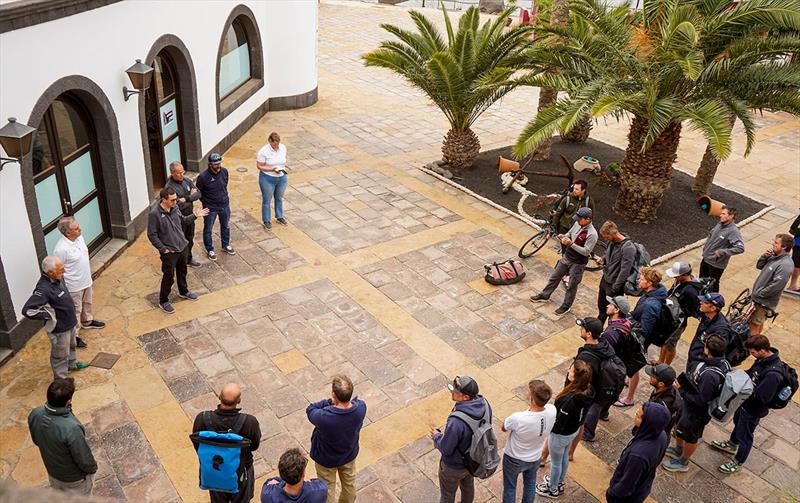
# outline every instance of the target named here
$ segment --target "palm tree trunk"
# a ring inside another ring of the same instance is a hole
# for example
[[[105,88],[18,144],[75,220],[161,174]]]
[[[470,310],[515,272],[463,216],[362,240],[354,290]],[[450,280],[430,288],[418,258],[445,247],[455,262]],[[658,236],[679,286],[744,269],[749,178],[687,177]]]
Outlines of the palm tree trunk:
[[[593,127],[593,123],[591,115],[586,115],[581,117],[574,127],[570,131],[565,134],[561,135],[561,140],[570,143],[584,143],[588,138]]]
[[[718,167],[721,161],[713,152],[710,146],[707,146],[693,183],[692,192],[702,195],[708,194],[711,188]],[[729,125],[731,129],[735,122],[735,115],[729,116]]]
[[[680,138],[681,124],[676,122],[670,124],[646,151],[642,151],[648,125],[647,119],[635,115],[628,136],[629,143],[626,150],[626,154],[621,164],[620,189],[613,207],[615,212],[626,217],[634,222],[650,223],[654,218],[662,200],[663,195],[670,186],[673,167]]]
[[[443,142],[442,149],[443,159],[448,165],[451,170],[465,169],[471,166],[478,155],[480,150],[480,143],[478,137],[469,127],[465,129],[450,129],[447,134]]]

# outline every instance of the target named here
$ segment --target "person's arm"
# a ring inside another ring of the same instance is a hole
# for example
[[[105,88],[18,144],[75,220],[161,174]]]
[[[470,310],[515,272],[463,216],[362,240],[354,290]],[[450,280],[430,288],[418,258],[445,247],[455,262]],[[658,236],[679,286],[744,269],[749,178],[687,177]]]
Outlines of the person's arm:
[[[647,464],[638,456],[634,454],[629,454],[626,459],[617,466],[615,473],[620,473],[623,475],[608,488],[607,494],[617,498],[623,498],[632,494],[637,488],[641,477],[647,468]]]
[[[306,413],[308,418],[310,422],[316,426],[324,414],[324,408],[330,404],[329,400],[325,399],[317,402],[311,403],[307,406]]]
[[[190,188],[189,192],[188,201],[193,202],[199,200],[201,197],[201,192],[192,181],[187,178],[188,183]]]
[[[158,234],[158,223],[159,214],[150,212],[148,219],[147,236],[152,245],[162,254],[165,254],[170,252],[169,248],[162,242]]]
[[[656,303],[652,300],[648,299],[644,307],[642,316],[640,322],[644,336],[649,339],[651,335],[659,316],[658,309],[655,307]]]
[[[574,250],[578,253],[584,256],[589,256],[594,247],[596,243],[598,238],[596,233],[587,232],[587,238],[583,246],[579,246],[573,241],[569,248]]]
[[[438,434],[434,436],[434,446],[441,452],[443,456],[448,456],[456,452],[458,445],[460,442],[460,435],[452,421],[448,420],[444,433]]]
[[[635,261],[637,250],[636,246],[631,242],[629,240],[628,244],[622,245],[621,254],[621,262],[618,274],[613,283],[612,288],[612,292],[616,293],[620,293],[623,291],[626,279],[630,274]]]
[[[565,211],[566,205],[566,197],[562,197],[558,205],[556,210],[553,214],[550,221],[553,226],[557,227],[559,222]]]
[[[753,295],[765,299],[767,299],[780,296],[783,290],[790,279],[791,273],[785,273],[780,266],[777,265],[766,285],[753,292]]]
[[[84,435],[76,435],[75,437],[68,441],[68,447],[72,458],[76,464],[84,473],[93,474],[97,472],[97,463],[86,440]]]
[[[741,234],[737,227],[732,233],[731,239],[729,240],[730,246],[726,248],[720,248],[717,252],[717,256],[730,256],[740,254],[745,251],[744,243]]]
[[[250,451],[253,452],[259,449],[261,438],[261,433],[260,426],[257,419],[251,415],[249,418],[253,423],[250,440],[251,442],[250,447]]]
[[[758,259],[756,265],[757,270],[762,270],[767,263],[768,261],[772,256],[771,254],[762,254]]]
[[[26,318],[46,321],[50,319],[50,317],[43,307],[47,304],[49,304],[49,300],[47,294],[43,289],[39,289],[37,284],[37,287],[34,291],[31,297],[27,300],[22,309],[22,313]]]
[[[710,403],[717,393],[718,388],[717,379],[722,377],[712,370],[706,370],[699,380],[697,387],[699,394],[699,403]]]
[[[501,429],[501,431],[505,432],[509,432],[514,430],[516,425],[515,424],[515,420],[512,415],[509,415],[502,424]]]

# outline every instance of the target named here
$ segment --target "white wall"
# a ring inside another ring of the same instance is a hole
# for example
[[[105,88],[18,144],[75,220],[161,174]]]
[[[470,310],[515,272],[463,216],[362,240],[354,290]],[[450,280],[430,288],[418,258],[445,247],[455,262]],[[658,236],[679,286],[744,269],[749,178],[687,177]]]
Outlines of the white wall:
[[[131,216],[136,216],[149,205],[149,199],[136,98],[124,102],[121,87],[131,85],[124,71],[138,59],[143,59],[156,39],[165,34],[172,34],[183,40],[191,55],[196,75],[202,152],[206,153],[256,108],[271,96],[284,96],[304,93],[317,87],[316,37],[318,0],[245,0],[241,1],[207,0],[161,0],[157,2],[128,0],[54,21],[0,34],[0,128],[11,115],[25,123],[41,94],[56,80],[71,75],[81,75],[93,81],[106,93],[117,119]],[[225,22],[233,8],[240,4],[248,5],[256,17],[261,34],[265,64],[265,86],[217,125],[215,75],[219,44]],[[31,229],[23,199],[19,164],[8,164],[0,174],[0,251],[15,310],[18,314],[39,275]]]

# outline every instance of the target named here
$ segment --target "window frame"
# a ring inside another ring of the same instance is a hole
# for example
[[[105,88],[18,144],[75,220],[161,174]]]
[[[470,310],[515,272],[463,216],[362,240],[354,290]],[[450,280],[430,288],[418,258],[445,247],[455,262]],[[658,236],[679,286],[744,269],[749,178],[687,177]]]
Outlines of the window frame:
[[[215,92],[217,112],[217,124],[223,120],[264,86],[264,66],[263,51],[260,33],[255,16],[249,8],[243,5],[238,5],[231,12],[223,27],[220,38],[216,61],[215,84]],[[250,62],[250,78],[239,85],[224,96],[220,98],[220,73],[223,51],[228,31],[233,28],[234,21],[242,30],[247,43]]]

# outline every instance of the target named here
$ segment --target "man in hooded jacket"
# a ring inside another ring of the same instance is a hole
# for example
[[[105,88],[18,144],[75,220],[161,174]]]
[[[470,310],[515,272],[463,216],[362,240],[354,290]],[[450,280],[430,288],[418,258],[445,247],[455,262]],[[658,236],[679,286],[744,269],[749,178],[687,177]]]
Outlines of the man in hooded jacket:
[[[579,349],[575,359],[584,361],[591,367],[593,379],[592,384],[595,393],[594,402],[587,413],[583,428],[582,439],[590,442],[594,441],[596,426],[600,417],[606,417],[610,406],[619,397],[606,395],[601,385],[601,365],[603,361],[611,358],[616,355],[612,346],[606,341],[602,339],[603,325],[599,319],[588,317],[576,320],[576,324],[580,327],[580,335],[584,342],[583,346]]]
[[[656,470],[665,453],[668,442],[668,437],[664,430],[670,419],[670,412],[663,404],[656,402],[645,402],[637,412],[634,421],[636,429],[634,436],[622,452],[606,493],[607,503],[640,503],[646,500],[650,493]]]

